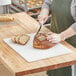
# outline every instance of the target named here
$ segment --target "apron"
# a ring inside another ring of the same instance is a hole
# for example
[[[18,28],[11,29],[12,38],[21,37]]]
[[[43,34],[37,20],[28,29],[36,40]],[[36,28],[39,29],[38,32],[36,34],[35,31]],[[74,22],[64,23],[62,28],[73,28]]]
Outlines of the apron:
[[[53,0],[51,7],[52,13],[51,26],[51,31],[56,32],[54,33],[58,33],[62,32],[70,27],[74,22],[74,21],[71,15],[71,9],[70,11],[71,7],[70,9],[71,5],[71,1],[73,0]],[[66,67],[53,70],[51,70],[47,71],[48,76],[71,76],[72,75],[71,72],[71,66]],[[72,45],[72,46],[76,47],[76,36],[74,36],[70,38],[66,40],[66,41]]]

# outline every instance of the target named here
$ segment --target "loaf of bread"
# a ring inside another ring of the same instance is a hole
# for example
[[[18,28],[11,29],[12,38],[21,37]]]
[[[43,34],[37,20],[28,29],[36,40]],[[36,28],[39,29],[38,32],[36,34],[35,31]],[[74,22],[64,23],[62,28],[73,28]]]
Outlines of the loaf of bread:
[[[15,20],[14,19],[14,18],[8,15],[0,15],[0,22],[7,22]]]
[[[52,43],[47,40],[47,35],[43,33],[40,33],[36,35],[33,41],[33,46],[34,48],[43,49],[48,49],[54,46],[55,44]]]
[[[21,45],[25,45],[29,40],[31,38],[27,35],[15,35],[17,36],[13,36],[11,39],[13,42]]]

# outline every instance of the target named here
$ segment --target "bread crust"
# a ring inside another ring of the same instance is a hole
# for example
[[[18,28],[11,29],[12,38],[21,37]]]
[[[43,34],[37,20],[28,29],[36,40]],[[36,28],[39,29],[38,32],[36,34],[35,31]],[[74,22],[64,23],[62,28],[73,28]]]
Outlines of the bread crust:
[[[24,35],[20,37],[19,40],[19,44],[24,45],[28,42],[30,38],[29,37],[28,35]]]
[[[19,43],[19,38],[20,40],[21,35],[17,35],[15,38],[16,43]]]

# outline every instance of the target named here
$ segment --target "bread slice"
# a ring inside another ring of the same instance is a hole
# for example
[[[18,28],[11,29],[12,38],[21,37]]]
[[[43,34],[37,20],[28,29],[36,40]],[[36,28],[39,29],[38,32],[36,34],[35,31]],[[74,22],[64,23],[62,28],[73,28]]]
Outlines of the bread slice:
[[[33,41],[33,46],[34,48],[43,49],[48,49],[54,46],[55,44],[52,43],[47,40],[47,35],[43,33],[40,33],[36,35]]]
[[[17,36],[13,36],[11,39],[13,42],[21,45],[25,45],[29,40],[31,38],[27,35],[15,35]]]
[[[29,37],[28,35],[24,35],[20,37],[19,40],[19,44],[24,45],[28,42],[30,38]]]
[[[15,39],[16,43],[19,43],[19,38],[20,40],[21,35],[17,35]]]

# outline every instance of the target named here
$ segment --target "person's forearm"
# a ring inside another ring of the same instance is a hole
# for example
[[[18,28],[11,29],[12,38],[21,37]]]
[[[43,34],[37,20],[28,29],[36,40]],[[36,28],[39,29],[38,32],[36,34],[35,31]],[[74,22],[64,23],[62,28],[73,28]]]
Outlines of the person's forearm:
[[[68,38],[73,36],[76,35],[76,34],[75,30],[71,27],[69,28],[60,34],[62,39],[63,40],[68,39]]]
[[[40,12],[46,12],[46,14],[49,14],[51,3],[52,5],[52,1],[50,0],[44,0],[44,2],[42,6],[42,11]]]

